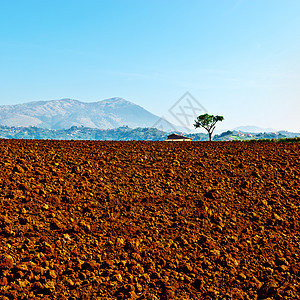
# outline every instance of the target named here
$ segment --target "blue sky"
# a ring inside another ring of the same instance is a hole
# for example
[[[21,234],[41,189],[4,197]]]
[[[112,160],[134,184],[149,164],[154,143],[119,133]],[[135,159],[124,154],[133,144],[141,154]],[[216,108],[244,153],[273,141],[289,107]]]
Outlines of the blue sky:
[[[97,101],[112,97],[122,97],[142,106],[152,112],[173,121],[168,110],[187,90],[212,114],[224,114],[225,120],[218,128],[227,129],[242,125],[253,125],[300,132],[300,17],[300,0],[171,0],[93,0],[14,0],[8,1],[0,0],[0,105],[15,104],[33,101],[71,98],[87,102]]]

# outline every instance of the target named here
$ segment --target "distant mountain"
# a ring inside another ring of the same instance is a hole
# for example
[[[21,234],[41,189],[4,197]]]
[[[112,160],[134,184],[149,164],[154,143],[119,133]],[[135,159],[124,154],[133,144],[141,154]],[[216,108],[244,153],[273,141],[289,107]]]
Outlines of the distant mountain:
[[[132,128],[143,127],[154,127],[174,130],[175,126],[151,113],[140,106],[121,98],[111,98],[102,101],[87,103],[71,99],[66,99],[46,101],[41,101],[15,105],[10,105],[0,106],[0,125],[6,126],[25,127],[33,126],[50,129],[67,129],[73,126],[80,126],[103,129],[108,129],[117,128],[121,126],[128,126]]]
[[[245,132],[252,133],[269,132],[276,132],[276,130],[272,128],[265,128],[265,129],[260,127],[251,125],[252,126],[240,126],[233,129],[232,130]]]

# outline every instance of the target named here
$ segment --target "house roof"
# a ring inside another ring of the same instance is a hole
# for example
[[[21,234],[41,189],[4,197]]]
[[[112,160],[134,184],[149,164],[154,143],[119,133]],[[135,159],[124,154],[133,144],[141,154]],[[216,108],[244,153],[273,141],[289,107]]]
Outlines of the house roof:
[[[170,139],[189,139],[190,141],[191,138],[176,134],[172,134],[167,136],[169,140]]]

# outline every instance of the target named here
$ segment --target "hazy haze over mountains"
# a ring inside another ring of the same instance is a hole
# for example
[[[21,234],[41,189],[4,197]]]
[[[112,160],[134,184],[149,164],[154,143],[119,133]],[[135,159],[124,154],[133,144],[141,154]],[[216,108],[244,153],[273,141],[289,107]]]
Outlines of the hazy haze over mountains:
[[[267,132],[274,132],[278,131],[272,128],[262,128],[257,126],[251,125],[247,125],[249,126],[240,126],[233,129],[234,130],[239,131],[252,133]]]
[[[31,102],[23,104],[0,106],[0,124],[7,126],[24,127],[33,126],[51,129],[67,129],[73,126],[81,126],[94,128],[107,129],[115,128],[126,125],[132,128],[141,127],[152,127],[160,118],[141,107],[129,101],[119,98],[111,98],[101,101],[87,103],[71,99],[66,99],[46,101]]]

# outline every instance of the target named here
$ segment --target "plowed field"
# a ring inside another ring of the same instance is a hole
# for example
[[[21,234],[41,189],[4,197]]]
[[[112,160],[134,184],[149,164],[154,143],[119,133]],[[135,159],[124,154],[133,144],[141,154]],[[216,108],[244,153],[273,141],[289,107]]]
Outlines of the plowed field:
[[[300,178],[300,144],[290,144],[226,142],[115,142],[0,140],[0,299],[300,299],[300,247],[299,228]]]

